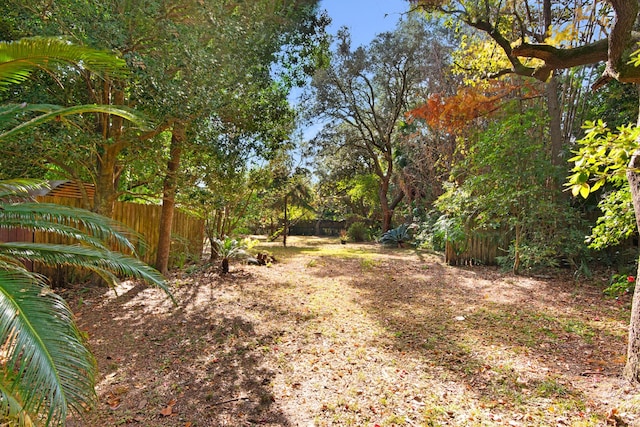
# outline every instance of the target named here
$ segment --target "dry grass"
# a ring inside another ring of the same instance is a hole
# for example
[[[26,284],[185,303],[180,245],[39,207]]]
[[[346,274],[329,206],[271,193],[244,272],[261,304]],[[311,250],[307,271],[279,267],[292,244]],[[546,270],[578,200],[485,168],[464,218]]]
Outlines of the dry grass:
[[[80,420],[70,420],[69,426],[340,426],[598,426],[616,422],[616,417],[629,423],[640,422],[640,391],[619,379],[624,361],[628,300],[622,304],[602,298],[600,289],[588,283],[576,283],[559,278],[538,279],[512,276],[491,268],[454,268],[443,265],[437,257],[398,249],[383,249],[376,245],[342,245],[322,239],[290,239],[291,248],[267,247],[279,262],[267,267],[232,266],[232,274],[221,278],[213,267],[199,266],[176,274],[172,281],[180,306],[174,308],[160,292],[135,285],[122,288],[118,296],[102,289],[75,289],[67,296],[77,308],[79,326],[87,331],[100,366],[99,406]]]

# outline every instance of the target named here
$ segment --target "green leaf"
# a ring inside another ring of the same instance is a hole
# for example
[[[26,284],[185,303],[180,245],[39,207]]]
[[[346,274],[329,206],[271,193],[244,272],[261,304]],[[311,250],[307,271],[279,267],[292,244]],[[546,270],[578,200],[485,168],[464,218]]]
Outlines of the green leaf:
[[[8,242],[0,244],[0,254],[22,260],[40,262],[47,265],[68,265],[92,271],[102,275],[110,284],[115,278],[113,274],[140,279],[163,290],[176,303],[162,275],[156,270],[136,258],[107,250],[73,245],[65,245],[19,242]]]
[[[0,90],[6,90],[9,85],[24,82],[35,69],[54,70],[62,66],[73,66],[78,68],[101,72],[107,72],[117,76],[126,76],[128,72],[126,62],[110,53],[77,45],[61,38],[49,37],[33,37],[10,42],[0,42]]]
[[[132,122],[144,129],[148,129],[152,124],[140,114],[133,110],[126,107],[94,104],[80,105],[69,107],[63,107],[45,104],[35,105],[25,104],[22,110],[27,111],[38,111],[43,113],[19,125],[0,133],[0,140],[24,130],[34,127],[53,120],[57,120],[72,115],[76,115],[92,113],[104,113],[119,116]],[[2,118],[2,113],[0,110],[0,120],[4,120],[7,118]],[[10,110],[12,113],[16,110]]]
[[[0,270],[0,339],[7,354],[7,361],[3,366],[0,378],[2,402],[6,409],[15,411],[20,401],[24,411],[30,414],[42,414],[48,424],[60,424],[65,420],[68,407],[80,412],[84,405],[91,406],[95,401],[94,387],[96,370],[95,361],[86,347],[80,333],[73,322],[73,314],[64,301],[40,282],[36,276],[25,271],[20,274]],[[14,416],[18,418],[22,415],[18,413]]]
[[[576,183],[581,184],[583,184],[587,182],[589,178],[589,174],[587,172],[583,171],[581,171],[578,175],[576,182]]]

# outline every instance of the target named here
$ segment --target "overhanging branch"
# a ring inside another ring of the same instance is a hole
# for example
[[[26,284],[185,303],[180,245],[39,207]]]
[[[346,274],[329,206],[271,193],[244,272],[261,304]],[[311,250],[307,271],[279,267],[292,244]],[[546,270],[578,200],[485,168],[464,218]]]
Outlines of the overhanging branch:
[[[541,59],[545,62],[545,66],[553,70],[558,69],[572,68],[572,67],[606,61],[608,57],[608,40],[604,39],[593,43],[575,48],[558,48],[545,44],[535,44],[523,43],[513,48],[512,52],[515,56]]]

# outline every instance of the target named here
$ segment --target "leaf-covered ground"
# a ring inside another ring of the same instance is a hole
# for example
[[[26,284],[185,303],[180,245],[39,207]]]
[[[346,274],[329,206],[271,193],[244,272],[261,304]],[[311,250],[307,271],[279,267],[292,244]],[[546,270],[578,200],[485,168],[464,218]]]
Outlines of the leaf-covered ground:
[[[180,306],[176,307],[159,291],[134,284],[123,284],[117,293],[100,288],[79,286],[66,292],[99,363],[98,406],[80,418],[69,419],[68,426],[401,426],[571,426],[640,425],[640,389],[624,382],[620,376],[624,364],[630,300],[605,299],[599,277],[575,281],[570,277],[521,278],[489,267],[454,268],[444,265],[439,257],[402,249],[384,249],[375,244],[355,245],[320,239],[292,239],[289,248],[268,247],[278,261],[267,267],[232,265],[232,273],[221,278],[215,266],[192,266],[174,274],[171,281]]]

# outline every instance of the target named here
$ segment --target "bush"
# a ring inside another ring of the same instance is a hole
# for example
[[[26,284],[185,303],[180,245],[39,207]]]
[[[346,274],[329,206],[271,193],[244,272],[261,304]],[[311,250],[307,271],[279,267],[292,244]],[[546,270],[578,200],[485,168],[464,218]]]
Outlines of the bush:
[[[516,249],[514,243],[509,246],[508,255],[502,256],[498,256],[496,260],[499,266],[505,270],[512,269],[515,264],[517,259],[519,268],[529,271],[536,269],[541,269],[556,268],[560,266],[560,260],[557,253],[554,248],[548,245],[531,243],[532,244],[524,244],[519,247],[516,255]]]
[[[460,217],[451,217],[436,211],[428,213],[422,221],[417,224],[417,229],[414,235],[413,242],[418,248],[441,252],[445,251],[446,242],[455,243],[462,245],[466,240],[466,235],[462,221]]]
[[[603,292],[607,296],[616,298],[623,295],[632,294],[635,288],[635,277],[630,275],[622,274],[615,274],[611,277],[609,285]]]
[[[347,234],[350,240],[356,242],[363,242],[367,240],[368,230],[366,226],[363,222],[355,222],[349,226],[348,231],[347,229]]]

